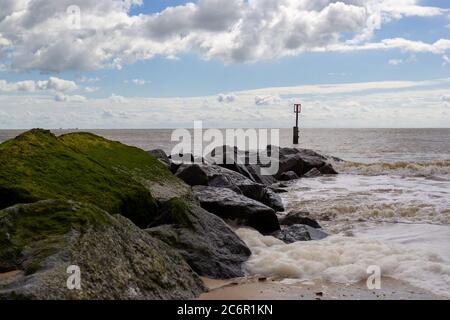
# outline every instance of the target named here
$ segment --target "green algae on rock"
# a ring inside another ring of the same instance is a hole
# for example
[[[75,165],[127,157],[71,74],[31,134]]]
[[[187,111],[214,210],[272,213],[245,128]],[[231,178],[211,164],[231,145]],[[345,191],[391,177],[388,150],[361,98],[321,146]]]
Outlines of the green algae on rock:
[[[120,215],[112,216],[94,205],[62,200],[45,200],[30,204],[17,205],[0,211],[0,273],[15,271],[10,277],[0,279],[0,298],[47,299],[181,299],[194,298],[204,290],[202,282],[178,253],[162,242],[152,237]],[[65,271],[69,265],[77,265],[81,271],[81,290],[69,290],[66,285],[68,275]]]

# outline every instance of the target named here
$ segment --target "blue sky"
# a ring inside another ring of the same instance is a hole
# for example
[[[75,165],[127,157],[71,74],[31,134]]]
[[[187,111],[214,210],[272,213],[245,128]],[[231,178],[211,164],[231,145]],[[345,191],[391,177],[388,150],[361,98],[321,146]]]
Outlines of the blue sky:
[[[450,78],[450,5],[448,1],[382,0],[364,0],[330,1],[282,0],[288,10],[256,0],[249,3],[242,0],[201,0],[187,5],[185,1],[158,0],[146,1],[106,1],[61,1],[60,5],[51,6],[50,13],[39,14],[40,9],[48,11],[45,0],[0,1],[10,11],[0,15],[0,103],[0,128],[45,126],[110,127],[175,127],[188,123],[183,115],[189,112],[191,120],[210,120],[210,126],[272,126],[274,117],[280,119],[279,126],[289,126],[289,117],[285,112],[294,99],[311,103],[309,126],[347,126],[351,127],[396,126],[449,127],[450,89],[449,82],[441,80]],[[74,30],[65,30],[66,7],[73,2],[81,9],[81,25]],[[391,98],[385,103],[405,118],[391,122],[391,111],[375,122],[363,109],[378,115],[385,109],[377,94]],[[334,120],[324,121],[329,113],[346,116],[355,120],[337,124]],[[404,110],[398,104],[413,96],[418,97],[416,108]],[[367,89],[341,92],[341,84],[367,84]],[[433,118],[423,119],[422,108],[430,108]],[[224,121],[210,116],[222,109]],[[336,93],[325,91],[322,85],[335,86]],[[360,109],[344,107],[353,103],[360,105]],[[291,87],[297,89],[286,90],[279,87]],[[33,8],[33,1],[42,3]],[[391,87],[392,82],[403,85]],[[221,101],[220,95],[230,98]]]

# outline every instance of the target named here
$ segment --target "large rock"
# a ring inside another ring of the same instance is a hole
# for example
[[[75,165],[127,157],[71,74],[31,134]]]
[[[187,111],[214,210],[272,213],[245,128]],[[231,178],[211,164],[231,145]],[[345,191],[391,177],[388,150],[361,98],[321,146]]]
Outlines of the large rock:
[[[176,173],[176,176],[183,180],[191,186],[202,185],[206,185],[214,187],[228,188],[238,193],[267,205],[277,211],[284,211],[283,205],[279,196],[273,194],[273,192],[263,184],[257,183],[249,179],[245,176],[239,173],[220,166],[214,165],[182,164]]]
[[[220,279],[240,277],[245,276],[242,268],[242,263],[246,261],[251,253],[249,249],[222,219],[206,211],[193,203],[187,203],[179,199],[172,199],[163,205],[161,209],[162,213],[160,217],[154,221],[151,228],[146,230],[152,235],[162,240],[178,251],[185,259],[192,268],[200,275]]]
[[[179,254],[165,244],[136,227],[127,219],[118,215],[113,217],[106,212],[92,205],[69,201],[44,200],[32,204],[18,205],[0,211],[0,279],[0,299],[154,299],[187,299],[197,297],[204,289],[201,281]],[[69,290],[66,285],[69,275],[66,269],[72,265],[78,266],[80,270],[81,290]]]
[[[121,214],[131,220],[140,227],[146,227],[157,215],[157,202],[155,198],[166,193],[168,188],[184,193],[189,188],[170,173],[165,165],[142,150],[115,142],[87,133],[73,133],[57,137],[48,131],[36,129],[24,133],[13,139],[0,144],[0,209],[19,203],[27,203],[47,199],[70,199],[93,204],[113,214]]]
[[[208,177],[205,171],[197,164],[182,164],[178,169],[175,175],[189,185],[193,186],[196,185],[207,185],[208,183]]]
[[[306,149],[286,148],[282,148],[274,146],[267,146],[268,150],[273,157],[277,152],[278,154],[279,168],[278,173],[274,176],[278,179],[284,172],[291,171],[295,172],[300,177],[312,169],[316,169],[324,174],[335,174],[336,172],[329,163],[329,158],[319,154],[312,150]]]
[[[194,194],[199,201],[202,207],[208,211],[213,213],[226,220],[233,220],[239,224],[249,226],[257,230],[263,234],[269,234],[280,229],[278,220],[274,210],[263,204],[254,200],[239,194],[227,188],[197,186],[193,188]]]
[[[0,144],[0,209],[16,204],[52,198],[61,199],[72,199],[80,202],[93,204],[112,214],[120,214],[128,218],[139,227],[146,228],[150,225],[154,227],[164,225],[155,223],[165,211],[166,203],[175,197],[190,206],[182,214],[178,211],[176,216],[183,221],[195,222],[188,227],[177,220],[169,226],[179,234],[196,236],[201,242],[189,249],[189,254],[210,259],[212,264],[220,260],[238,247],[238,239],[222,220],[190,207],[194,202],[191,188],[171,173],[166,166],[143,150],[118,143],[87,133],[75,133],[56,137],[47,130],[32,130],[21,135],[15,139]],[[170,243],[186,257],[184,245],[191,245],[190,240],[180,236]],[[239,263],[236,256],[223,260],[219,270],[226,270],[226,264],[230,262],[229,270],[236,270]],[[220,244],[220,236],[231,243],[231,249]],[[194,259],[188,259],[196,269],[199,264],[194,264]],[[232,274],[231,271],[223,271],[223,274]],[[213,223],[216,227],[205,227]],[[199,245],[209,241],[208,245]],[[163,241],[168,238],[162,236]],[[241,248],[244,253],[246,248]]]
[[[284,216],[280,219],[280,224],[283,225],[290,226],[296,224],[308,225],[314,228],[321,228],[320,224],[316,221],[315,220],[308,217],[309,213],[308,212],[300,211],[291,211],[293,212],[289,212]]]

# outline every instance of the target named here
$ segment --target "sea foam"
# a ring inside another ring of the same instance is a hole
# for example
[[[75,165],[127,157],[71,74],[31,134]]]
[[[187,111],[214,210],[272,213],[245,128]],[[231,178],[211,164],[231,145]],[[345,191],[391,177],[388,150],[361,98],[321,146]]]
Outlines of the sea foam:
[[[450,269],[449,262],[436,254],[419,250],[412,250],[404,246],[373,240],[360,239],[335,235],[319,241],[299,242],[288,244],[269,236],[264,236],[253,230],[242,228],[236,232],[252,251],[252,255],[245,266],[251,274],[306,280],[321,279],[327,281],[346,284],[367,280],[367,267],[373,265],[379,266],[383,277],[389,277],[404,281],[442,296],[450,297]]]

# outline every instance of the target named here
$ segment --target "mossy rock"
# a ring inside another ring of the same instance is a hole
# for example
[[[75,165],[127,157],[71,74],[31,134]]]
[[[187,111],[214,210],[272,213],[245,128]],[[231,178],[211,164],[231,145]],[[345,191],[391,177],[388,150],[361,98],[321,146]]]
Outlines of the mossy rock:
[[[49,299],[183,299],[195,297],[204,290],[201,281],[179,254],[165,244],[149,235],[120,215],[112,216],[94,205],[62,200],[45,200],[30,204],[17,205],[0,211],[0,298]],[[77,265],[81,271],[81,290],[69,290],[66,284],[68,276],[67,267],[71,265]]]
[[[156,193],[161,189],[163,194],[171,194],[167,190],[187,192],[182,183],[160,162],[142,150],[87,133],[77,133],[65,135],[58,138],[49,131],[39,129],[35,129],[24,133],[13,139],[0,144],[0,209],[19,203],[28,203],[45,199],[67,199],[92,203],[113,214],[121,214],[130,219],[140,227],[146,227],[157,214],[157,201],[152,194],[154,188]]]

